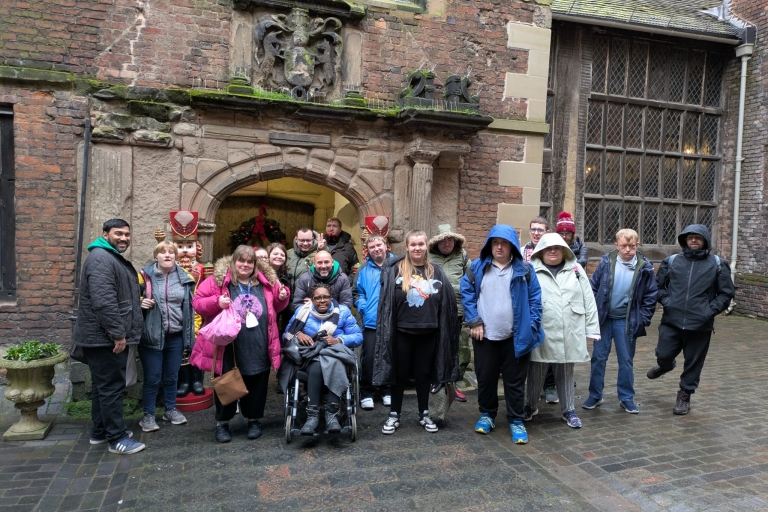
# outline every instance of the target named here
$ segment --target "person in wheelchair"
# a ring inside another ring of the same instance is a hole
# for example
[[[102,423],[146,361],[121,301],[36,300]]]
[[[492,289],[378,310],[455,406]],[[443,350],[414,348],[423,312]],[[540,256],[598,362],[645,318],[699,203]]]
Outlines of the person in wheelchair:
[[[289,393],[289,387],[295,379],[296,370],[303,369],[307,374],[307,419],[301,430],[301,435],[314,435],[319,423],[319,408],[324,387],[328,387],[328,397],[325,412],[326,429],[330,433],[339,433],[341,429],[338,417],[340,410],[341,397],[346,395],[349,384],[346,365],[355,366],[356,357],[352,349],[362,344],[362,332],[349,308],[332,300],[330,290],[327,285],[319,284],[312,288],[310,294],[311,300],[296,310],[287,327],[284,337],[284,365],[278,378],[284,392]]]

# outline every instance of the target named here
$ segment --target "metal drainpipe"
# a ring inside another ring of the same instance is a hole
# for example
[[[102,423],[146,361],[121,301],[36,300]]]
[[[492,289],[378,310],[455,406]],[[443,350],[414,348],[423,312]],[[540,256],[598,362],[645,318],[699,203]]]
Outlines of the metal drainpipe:
[[[732,244],[730,261],[731,269],[731,276],[735,283],[737,261],[737,252],[739,219],[741,164],[744,159],[742,155],[743,132],[747,70],[747,65],[753,53],[754,44],[743,44],[735,49],[737,58],[741,58],[741,66],[737,139],[734,186],[733,220],[732,231]],[[728,311],[729,312],[733,309],[735,301],[731,301]]]

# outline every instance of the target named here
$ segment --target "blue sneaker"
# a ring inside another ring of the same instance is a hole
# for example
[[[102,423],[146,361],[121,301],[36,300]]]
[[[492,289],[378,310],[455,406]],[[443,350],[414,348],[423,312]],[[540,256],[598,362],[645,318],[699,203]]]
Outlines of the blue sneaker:
[[[145,444],[135,441],[129,437],[126,437],[114,444],[110,444],[108,450],[110,453],[121,454],[132,454],[136,453],[145,449]]]
[[[632,399],[628,399],[630,400],[621,401],[620,404],[623,409],[628,413],[633,414],[637,414],[639,413],[639,409]]]
[[[514,420],[510,427],[513,443],[518,444],[528,444],[528,435],[526,430],[521,420]]]
[[[595,409],[597,407],[601,406],[604,402],[602,398],[595,398],[591,396],[582,404],[582,408],[589,410]]]
[[[495,425],[492,418],[490,417],[488,413],[482,413],[479,419],[476,423],[475,427],[475,431],[479,433],[487,435],[495,428]]]
[[[574,411],[567,411],[560,417],[566,422],[569,427],[574,428],[582,428],[582,423]]]

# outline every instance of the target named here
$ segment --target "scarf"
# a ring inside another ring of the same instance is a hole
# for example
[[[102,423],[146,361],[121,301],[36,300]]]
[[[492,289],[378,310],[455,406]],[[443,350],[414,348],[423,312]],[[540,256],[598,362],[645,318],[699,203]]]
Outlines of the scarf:
[[[330,335],[333,335],[337,328],[339,321],[340,310],[338,305],[332,302],[331,307],[326,313],[320,313],[315,310],[311,303],[307,302],[298,311],[291,327],[287,332],[286,339],[291,341],[298,332],[303,332],[308,318],[310,314],[316,319],[322,322],[317,332],[324,330]],[[315,332],[310,335],[314,336]]]
[[[334,260],[334,262],[331,271],[327,277],[323,277],[315,270],[315,264],[311,265],[310,270],[315,279],[320,283],[327,284],[334,280],[335,277],[337,277],[340,271],[340,266],[338,262]]]

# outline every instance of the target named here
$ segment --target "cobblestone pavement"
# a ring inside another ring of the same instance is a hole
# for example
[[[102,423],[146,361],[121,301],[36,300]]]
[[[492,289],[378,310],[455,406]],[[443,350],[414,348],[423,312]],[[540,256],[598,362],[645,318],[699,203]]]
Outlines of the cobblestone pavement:
[[[765,321],[733,317],[719,318],[699,390],[693,397],[691,413],[685,417],[672,416],[679,369],[656,381],[647,380],[644,373],[653,363],[656,326],[638,343],[635,374],[640,415],[630,415],[620,410],[615,393],[616,359],[609,361],[604,406],[590,412],[579,408],[586,396],[589,364],[577,365],[577,411],[585,426],[579,430],[570,429],[559,418],[559,406],[539,403],[540,414],[527,424],[531,442],[527,445],[512,445],[506,422],[501,418],[490,437],[472,431],[477,417],[476,392],[468,392],[468,403],[453,405],[447,422],[437,434],[427,434],[417,424],[415,396],[406,397],[402,425],[394,436],[383,436],[379,430],[387,412],[379,403],[373,412],[361,411],[359,439],[354,444],[345,436],[296,439],[288,446],[283,439],[282,396],[270,393],[262,439],[248,441],[241,417],[233,422],[233,442],[223,445],[213,442],[213,410],[190,414],[188,426],[171,426],[162,422],[160,432],[143,434],[134,420],[130,425],[148,448],[140,454],[125,456],[110,455],[104,446],[89,445],[87,424],[61,417],[45,442],[0,443],[0,510],[116,510],[314,510],[522,510],[615,511],[768,510],[768,409],[758,402],[768,384],[768,352]],[[2,416],[0,426],[7,426],[13,418]]]

